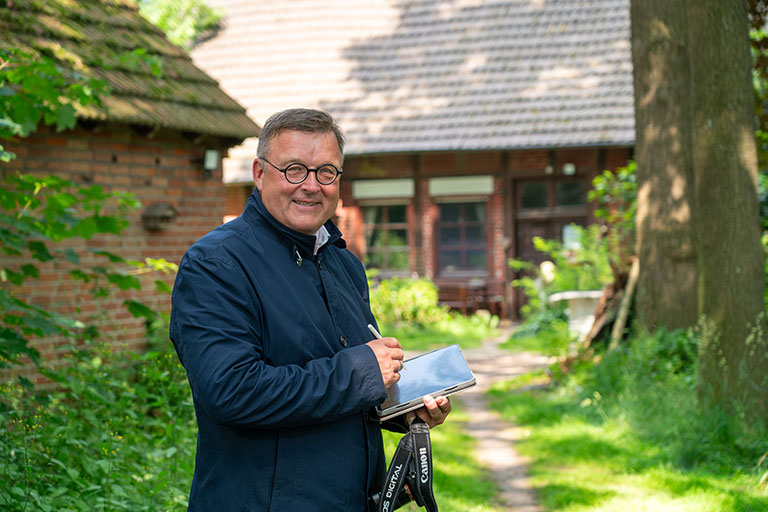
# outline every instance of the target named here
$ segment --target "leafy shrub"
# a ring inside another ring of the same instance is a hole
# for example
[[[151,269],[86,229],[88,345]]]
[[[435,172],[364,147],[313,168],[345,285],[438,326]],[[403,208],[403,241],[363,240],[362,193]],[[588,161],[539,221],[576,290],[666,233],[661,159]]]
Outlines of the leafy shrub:
[[[397,337],[406,349],[421,350],[456,343],[466,348],[475,345],[481,341],[496,334],[498,318],[481,311],[469,316],[461,315],[438,303],[438,287],[428,279],[419,279],[396,277],[374,282],[370,273],[369,281],[371,309],[375,316],[383,335]]]
[[[610,264],[609,248],[603,243],[603,229],[597,225],[591,225],[586,228],[576,225],[572,225],[579,241],[572,248],[557,240],[546,240],[535,236],[533,242],[536,249],[547,255],[549,259],[537,267],[528,262],[517,260],[510,260],[509,264],[515,271],[524,272],[523,276],[513,281],[513,285],[522,290],[526,297],[526,303],[520,309],[526,324],[530,318],[535,323],[535,315],[542,313],[560,315],[563,310],[564,305],[553,305],[548,302],[548,296],[561,291],[601,289],[613,279]]]
[[[615,171],[605,170],[593,179],[591,189],[588,193],[588,200],[594,202],[596,206],[594,217],[604,222],[607,229],[605,241],[609,249],[610,261],[618,271],[628,271],[630,256],[634,255],[636,230],[637,191],[636,163],[632,161],[627,166],[619,168]]]
[[[427,279],[416,279],[400,277],[393,277],[374,284],[369,280],[371,308],[378,321],[397,327],[406,324],[426,326],[449,316],[448,308],[438,305],[438,289],[436,285]]]

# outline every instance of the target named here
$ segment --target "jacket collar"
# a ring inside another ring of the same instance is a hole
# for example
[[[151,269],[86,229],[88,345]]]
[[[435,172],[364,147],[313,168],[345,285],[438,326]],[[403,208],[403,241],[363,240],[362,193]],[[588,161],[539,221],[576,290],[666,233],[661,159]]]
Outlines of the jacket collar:
[[[247,201],[246,207],[243,213],[245,220],[252,224],[257,223],[259,218],[272,228],[278,234],[280,239],[284,240],[293,249],[292,253],[298,250],[303,258],[314,259],[314,248],[316,237],[313,235],[309,235],[296,231],[284,225],[274,218],[264,205],[259,194],[258,189],[254,188]],[[324,246],[318,252],[324,251],[323,248],[331,244],[341,248],[346,248],[346,243],[343,239],[340,231],[333,221],[329,219],[324,225],[328,232],[330,237]]]

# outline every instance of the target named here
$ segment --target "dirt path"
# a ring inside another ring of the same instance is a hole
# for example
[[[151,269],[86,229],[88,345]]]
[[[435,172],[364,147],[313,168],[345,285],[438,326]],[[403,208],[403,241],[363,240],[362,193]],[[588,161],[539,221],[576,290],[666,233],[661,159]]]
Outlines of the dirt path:
[[[502,419],[495,413],[491,411],[484,393],[493,382],[506,380],[514,376],[547,365],[548,359],[544,356],[526,353],[512,353],[498,348],[498,344],[508,339],[511,329],[503,329],[501,335],[496,338],[488,340],[480,348],[465,350],[464,353],[477,380],[477,385],[456,396],[468,412],[470,420],[467,426],[468,431],[477,441],[477,458],[488,467],[500,490],[500,505],[507,510],[517,512],[541,512],[534,492],[529,484],[526,461],[515,451],[514,445],[524,434],[524,430]]]

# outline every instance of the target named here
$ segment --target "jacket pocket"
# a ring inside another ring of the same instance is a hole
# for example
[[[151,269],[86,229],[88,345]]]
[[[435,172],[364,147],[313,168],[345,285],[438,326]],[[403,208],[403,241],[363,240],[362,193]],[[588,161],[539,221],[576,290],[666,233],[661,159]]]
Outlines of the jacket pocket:
[[[270,505],[269,510],[273,512],[293,512],[293,498],[295,493],[297,464],[300,456],[299,450],[300,438],[295,431],[280,431],[277,435],[275,450],[274,472]]]

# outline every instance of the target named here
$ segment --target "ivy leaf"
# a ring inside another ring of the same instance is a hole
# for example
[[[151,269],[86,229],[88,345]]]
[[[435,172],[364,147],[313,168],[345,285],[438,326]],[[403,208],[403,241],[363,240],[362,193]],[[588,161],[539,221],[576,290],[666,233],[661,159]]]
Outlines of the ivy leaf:
[[[42,242],[33,240],[28,242],[27,246],[31,253],[33,257],[39,261],[44,262],[51,261],[53,257],[48,250],[46,245]]]
[[[110,283],[116,285],[122,290],[135,289],[140,290],[141,288],[140,282],[135,276],[114,273],[108,275],[107,278]]]
[[[166,281],[159,280],[155,280],[155,283],[154,281],[156,291],[160,292],[161,293],[171,294],[172,292],[172,287],[165,282]]]
[[[75,109],[72,105],[68,104],[63,104],[59,109],[57,113],[56,126],[58,133],[67,129],[72,129],[76,124],[76,113]]]
[[[137,301],[131,300],[125,300],[124,304],[130,313],[136,318],[144,318],[149,321],[153,321],[157,317],[157,313],[150,308],[143,304]]]

